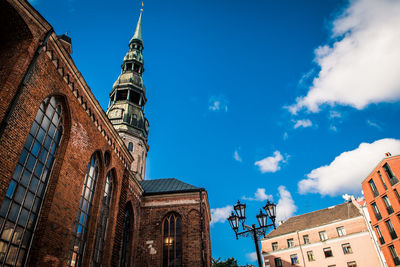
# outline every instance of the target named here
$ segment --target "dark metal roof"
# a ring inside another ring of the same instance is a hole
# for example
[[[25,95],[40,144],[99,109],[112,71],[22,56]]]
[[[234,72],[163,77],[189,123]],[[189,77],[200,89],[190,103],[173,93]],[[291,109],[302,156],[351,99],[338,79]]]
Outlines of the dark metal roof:
[[[144,195],[149,195],[164,194],[173,193],[194,192],[198,191],[203,190],[203,189],[183,182],[175,178],[168,178],[164,179],[146,180],[140,181],[140,183],[144,190]]]

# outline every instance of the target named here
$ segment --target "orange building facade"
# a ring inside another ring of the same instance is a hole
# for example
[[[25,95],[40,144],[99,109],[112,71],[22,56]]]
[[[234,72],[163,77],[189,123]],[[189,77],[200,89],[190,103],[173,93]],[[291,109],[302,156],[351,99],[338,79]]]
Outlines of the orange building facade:
[[[393,156],[389,153],[386,153],[386,157],[378,164],[362,183],[362,187],[368,210],[371,220],[372,227],[379,241],[381,249],[386,260],[388,266],[400,266],[400,260],[399,256],[400,252],[400,194],[400,185],[399,181],[400,177],[400,155]]]

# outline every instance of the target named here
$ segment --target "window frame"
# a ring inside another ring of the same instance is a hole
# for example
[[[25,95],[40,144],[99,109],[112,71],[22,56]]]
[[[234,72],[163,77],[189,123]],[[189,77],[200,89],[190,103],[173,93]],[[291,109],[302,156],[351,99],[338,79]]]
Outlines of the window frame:
[[[272,249],[272,251],[277,251],[278,249],[278,242],[273,242],[271,243]]]
[[[390,219],[389,219],[385,221],[386,226],[389,232],[391,237],[393,238],[391,239],[396,239],[398,237],[396,232]]]
[[[291,239],[287,239],[287,244],[289,249],[290,248],[295,247],[295,243],[293,238],[289,238]]]
[[[308,261],[315,261],[314,255],[312,249],[311,251],[307,251],[307,255]]]
[[[372,208],[376,219],[377,219],[377,221],[381,220],[382,218],[381,212],[380,212],[378,207],[376,203],[377,202],[372,202],[374,203],[371,203]]]
[[[333,257],[333,253],[331,247],[325,247],[327,248],[323,248],[323,250],[325,258],[332,257]]]
[[[174,212],[167,214],[164,218],[162,222],[162,267],[169,267],[172,260],[175,267],[179,267],[183,266],[182,263],[183,259],[182,232],[182,220],[180,215]],[[172,233],[171,231],[171,227],[174,228]],[[168,228],[168,232],[166,232],[166,227]],[[173,253],[172,258],[171,257],[171,252]]]
[[[368,183],[369,185],[374,197],[378,197],[379,196],[379,192],[372,178],[368,181]]]
[[[45,199],[51,175],[60,145],[63,141],[64,133],[64,122],[65,118],[63,104],[57,96],[50,96],[43,100],[37,111],[26,138],[17,163],[0,208],[0,243],[5,250],[1,255],[0,264],[24,266],[29,254],[31,248],[32,238],[35,233],[37,221],[40,216],[42,205]]]
[[[328,240],[327,232],[324,230],[325,231],[320,231],[319,233],[320,241],[323,241],[321,242]]]
[[[291,254],[290,257],[291,261],[291,265],[294,265],[299,263],[299,259],[297,255],[298,254]]]
[[[303,238],[304,244],[310,244],[309,235],[307,234],[308,235],[303,235]]]
[[[338,235],[338,237],[341,237],[346,235],[346,231],[344,227],[345,226],[340,226],[336,228]]]
[[[383,195],[385,196],[382,196],[382,199],[384,203],[387,210],[388,214],[392,214],[394,211],[390,201],[387,195]]]
[[[350,243],[346,243],[341,245],[342,247],[342,248],[344,255],[351,254],[353,253],[353,251],[351,247]]]
[[[382,166],[388,178],[390,183],[392,186],[398,183],[399,181],[395,175],[389,164],[387,162]]]

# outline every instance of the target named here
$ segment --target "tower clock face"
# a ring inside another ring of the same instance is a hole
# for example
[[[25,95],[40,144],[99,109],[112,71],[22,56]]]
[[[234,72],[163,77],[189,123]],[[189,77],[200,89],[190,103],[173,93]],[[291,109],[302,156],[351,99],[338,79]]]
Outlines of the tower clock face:
[[[122,109],[115,109],[111,111],[111,115],[110,117],[114,119],[117,119],[122,118]]]

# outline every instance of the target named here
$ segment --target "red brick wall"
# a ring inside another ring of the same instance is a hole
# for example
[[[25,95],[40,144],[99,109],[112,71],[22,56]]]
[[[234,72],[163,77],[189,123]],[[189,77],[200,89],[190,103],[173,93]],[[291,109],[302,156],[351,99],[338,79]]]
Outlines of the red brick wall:
[[[142,206],[151,198],[142,198],[142,189],[131,172],[127,170],[132,159],[122,141],[109,122],[104,120],[104,113],[70,58],[68,53],[59,41],[55,33],[51,34],[36,60],[32,61],[35,52],[51,27],[27,2],[20,0],[1,1],[1,14],[7,13],[10,17],[10,23],[0,27],[0,32],[8,36],[16,31],[22,34],[7,42],[1,43],[0,96],[0,120],[4,130],[0,132],[0,203],[2,202],[34,118],[42,101],[49,96],[55,95],[61,100],[64,112],[64,133],[58,150],[37,224],[28,260],[27,266],[65,266],[68,260],[82,188],[88,162],[93,153],[97,153],[101,163],[88,228],[83,265],[88,267],[93,256],[94,243],[101,201],[101,196],[107,172],[114,168],[115,174],[113,193],[103,258],[103,266],[118,266],[119,261],[125,204],[129,202],[132,206],[134,214],[131,259],[137,266],[161,266],[161,252],[160,223],[168,212],[175,211],[181,215],[183,228],[184,266],[201,266],[200,206],[198,201],[194,204],[173,204],[156,207]],[[203,192],[205,260],[207,266],[211,265],[211,252],[209,228],[209,209],[206,194]],[[163,196],[156,201],[199,200],[199,194],[188,193],[177,197]],[[150,256],[145,241],[153,239],[157,254]],[[108,168],[104,164],[104,154],[107,150],[111,153],[111,162]],[[24,85],[18,89],[29,65],[33,66]]]

